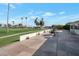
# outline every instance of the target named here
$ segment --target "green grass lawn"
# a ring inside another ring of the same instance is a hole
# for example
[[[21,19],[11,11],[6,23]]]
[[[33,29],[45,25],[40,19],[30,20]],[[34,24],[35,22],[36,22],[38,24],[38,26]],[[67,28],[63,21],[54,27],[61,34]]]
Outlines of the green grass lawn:
[[[9,28],[9,32],[7,34],[6,29],[7,28],[0,28],[0,37],[3,36],[12,35],[13,34],[25,32],[27,33],[31,31],[42,30],[39,28]]]
[[[5,30],[0,30],[0,36],[3,36],[8,35],[18,33],[24,32],[28,33],[26,32],[31,33],[41,31],[41,29],[37,28],[39,29],[33,28],[22,28],[24,29],[20,28],[15,28],[17,29],[8,29],[11,30],[7,33],[3,31]],[[21,34],[14,36],[5,38],[1,38],[0,41],[0,47],[13,43],[19,41],[20,36]],[[1,33],[1,31],[2,31],[2,32]]]
[[[21,35],[16,35],[18,36],[14,36],[6,38],[0,39],[0,47],[5,46],[14,42],[20,41],[19,40],[19,36]]]

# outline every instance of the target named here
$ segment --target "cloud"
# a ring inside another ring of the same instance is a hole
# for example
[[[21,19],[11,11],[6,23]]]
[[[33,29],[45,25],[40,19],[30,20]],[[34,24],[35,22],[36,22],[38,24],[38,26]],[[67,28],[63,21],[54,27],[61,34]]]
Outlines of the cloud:
[[[17,8],[12,4],[10,4],[11,9],[12,8]]]
[[[14,4],[9,3],[9,6],[12,8],[16,8]],[[3,3],[2,5],[8,6],[8,3]]]
[[[33,10],[27,11],[29,12],[26,11],[28,15],[31,15],[35,12]]]
[[[55,13],[47,12],[42,15],[43,16],[52,16],[57,15]]]
[[[40,15],[41,15],[45,12],[41,11],[38,11],[40,12],[32,10],[30,11],[26,14],[32,16],[37,15],[35,16]]]
[[[65,14],[65,11],[62,11],[58,13],[61,15]]]
[[[35,19],[37,17],[39,18],[39,16],[34,16],[30,16],[30,19]]]
[[[31,20],[32,19],[36,18],[36,16],[30,16]]]

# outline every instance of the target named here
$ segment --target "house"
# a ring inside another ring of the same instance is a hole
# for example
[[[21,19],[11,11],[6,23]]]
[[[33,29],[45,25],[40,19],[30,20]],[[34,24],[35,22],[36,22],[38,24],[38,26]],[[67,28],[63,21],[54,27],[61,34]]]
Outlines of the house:
[[[71,22],[67,24],[70,25],[70,32],[72,32],[76,34],[79,34],[79,21],[74,21],[76,22]]]

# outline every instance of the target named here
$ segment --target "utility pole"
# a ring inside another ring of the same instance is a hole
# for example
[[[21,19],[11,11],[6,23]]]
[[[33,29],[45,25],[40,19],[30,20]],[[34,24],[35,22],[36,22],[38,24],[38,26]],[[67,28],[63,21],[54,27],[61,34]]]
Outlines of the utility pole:
[[[7,34],[9,32],[9,28],[8,24],[9,20],[9,4],[8,2],[7,9],[7,23],[6,28]]]

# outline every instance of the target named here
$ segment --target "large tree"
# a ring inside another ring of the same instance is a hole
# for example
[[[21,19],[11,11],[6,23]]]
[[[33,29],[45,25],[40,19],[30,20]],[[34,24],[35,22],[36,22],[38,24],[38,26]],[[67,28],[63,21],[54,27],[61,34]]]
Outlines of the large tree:
[[[2,25],[3,24],[0,24],[0,28]]]
[[[18,27],[22,28],[20,27],[24,26],[20,23],[19,25],[18,23]]]
[[[43,17],[40,21],[38,21],[38,17],[37,17],[34,22],[35,23],[37,27],[43,27],[44,25]]]
[[[38,17],[37,17],[34,22],[35,23],[38,28],[40,24],[38,20]]]
[[[43,17],[40,21],[40,27],[43,27],[44,26],[44,22]]]
[[[11,28],[13,26],[10,24],[8,24],[8,27]]]

